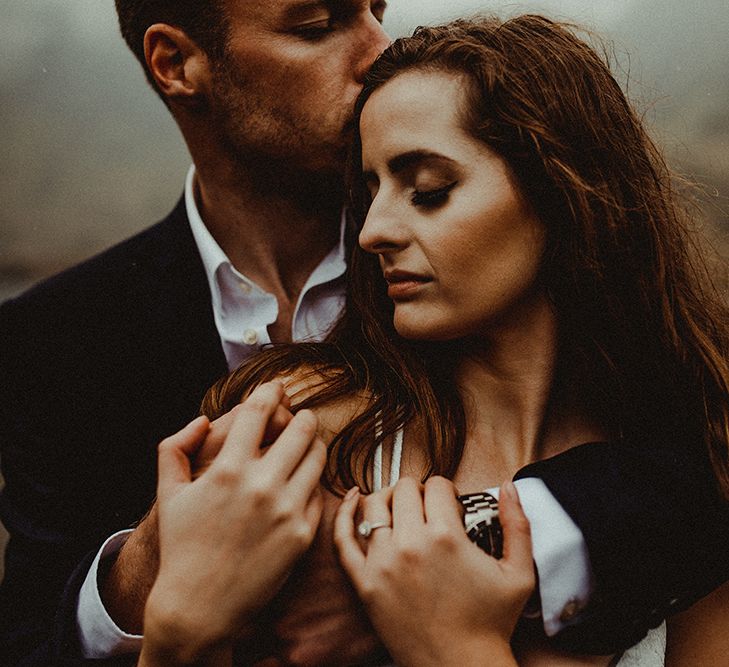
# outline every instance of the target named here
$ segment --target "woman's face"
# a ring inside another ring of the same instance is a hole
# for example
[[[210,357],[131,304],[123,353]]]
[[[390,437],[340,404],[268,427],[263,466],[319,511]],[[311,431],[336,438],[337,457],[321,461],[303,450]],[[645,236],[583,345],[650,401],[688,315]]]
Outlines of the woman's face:
[[[507,163],[461,127],[459,112],[465,102],[463,77],[451,73],[410,71],[399,75],[374,92],[363,108],[360,124],[363,166],[372,201],[359,241],[364,250],[377,254],[395,307],[394,323],[398,332],[407,339],[446,340],[488,333],[495,326],[522,315],[544,294],[536,283],[546,231],[521,192]]]

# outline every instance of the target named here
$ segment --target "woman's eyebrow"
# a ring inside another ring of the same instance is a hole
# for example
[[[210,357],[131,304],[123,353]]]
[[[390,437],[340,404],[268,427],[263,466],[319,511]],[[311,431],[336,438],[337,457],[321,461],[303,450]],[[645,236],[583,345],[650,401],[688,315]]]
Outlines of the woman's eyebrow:
[[[436,152],[418,149],[406,152],[398,155],[390,159],[387,163],[389,171],[394,175],[406,170],[420,165],[436,162],[443,162],[449,164],[455,164],[455,161],[446,156]]]
[[[436,152],[426,150],[416,149],[399,154],[387,161],[387,166],[390,173],[394,175],[423,166],[428,166],[432,164],[443,163],[450,165],[456,165],[455,160]],[[374,170],[368,169],[364,169],[362,173],[363,180],[367,183],[379,183],[379,178]]]

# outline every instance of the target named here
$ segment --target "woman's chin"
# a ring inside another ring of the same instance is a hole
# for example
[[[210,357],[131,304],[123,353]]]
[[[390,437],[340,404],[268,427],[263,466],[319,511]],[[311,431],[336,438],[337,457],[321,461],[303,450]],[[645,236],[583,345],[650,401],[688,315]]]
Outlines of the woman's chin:
[[[396,331],[403,338],[408,340],[431,341],[435,342],[451,340],[459,337],[458,333],[443,325],[443,323],[437,323],[432,320],[427,320],[419,318],[403,317],[398,317],[396,312],[393,324]]]

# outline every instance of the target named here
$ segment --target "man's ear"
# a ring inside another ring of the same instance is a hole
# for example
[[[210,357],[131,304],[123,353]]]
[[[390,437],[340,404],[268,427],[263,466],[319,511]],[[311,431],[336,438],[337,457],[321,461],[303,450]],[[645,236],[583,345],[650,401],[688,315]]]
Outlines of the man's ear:
[[[208,92],[210,80],[210,64],[208,58],[201,48],[181,30],[168,24],[158,23],[147,28],[144,39],[144,48],[146,63],[161,92],[172,102],[184,104],[194,103]]]

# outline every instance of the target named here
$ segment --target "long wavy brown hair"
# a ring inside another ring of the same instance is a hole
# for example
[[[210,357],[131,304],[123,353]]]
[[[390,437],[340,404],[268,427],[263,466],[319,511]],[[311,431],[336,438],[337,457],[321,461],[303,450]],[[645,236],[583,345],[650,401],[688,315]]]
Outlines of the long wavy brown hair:
[[[504,21],[493,18],[459,20],[440,27],[419,27],[411,37],[396,40],[374,63],[356,104],[355,122],[372,92],[406,70],[433,70],[460,74],[467,82],[464,128],[506,160],[548,231],[541,275],[559,319],[558,369],[567,367],[586,392],[584,399],[590,414],[632,447],[644,442],[681,442],[707,451],[722,490],[729,495],[728,310],[696,248],[690,218],[675,196],[670,171],[601,56],[567,26],[539,16],[527,15]],[[367,488],[367,474],[376,444],[415,419],[424,426],[428,465],[423,475],[454,476],[462,456],[465,438],[464,410],[454,380],[459,344],[406,341],[393,328],[393,308],[376,258],[352,243],[346,309],[324,343],[281,345],[266,350],[211,389],[202,410],[212,418],[228,410],[260,382],[282,375],[306,376],[315,388],[296,408],[321,406],[350,397],[359,401],[358,413],[331,442],[328,482],[337,491],[356,483]],[[361,180],[361,144],[356,130],[351,159],[351,242],[364,221],[370,199]]]

